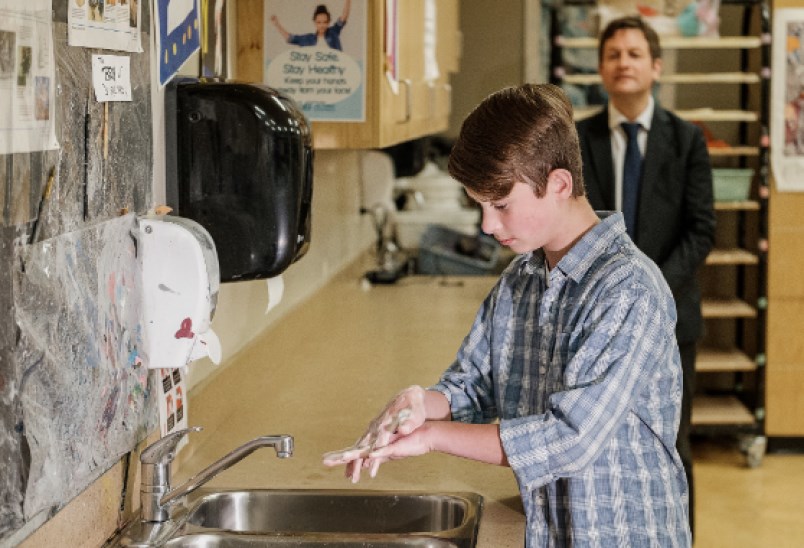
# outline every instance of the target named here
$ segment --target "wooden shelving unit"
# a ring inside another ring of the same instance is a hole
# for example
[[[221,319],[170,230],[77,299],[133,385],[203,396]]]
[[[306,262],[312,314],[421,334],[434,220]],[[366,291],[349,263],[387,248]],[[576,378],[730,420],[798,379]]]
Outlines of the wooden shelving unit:
[[[719,110],[708,108],[700,108],[702,109],[678,110],[673,110],[677,115],[683,119],[690,121],[705,122],[759,122],[759,117],[758,113],[752,111],[738,110]],[[574,117],[576,121],[589,117],[599,112],[601,107],[597,107],[585,108],[581,107],[575,109]]]
[[[750,466],[758,466],[764,453],[764,364],[767,247],[768,141],[770,68],[770,12],[766,0],[721,0],[721,21],[726,7],[730,16],[741,17],[742,29],[740,35],[711,38],[698,37],[662,36],[661,45],[665,52],[672,50],[679,69],[665,71],[660,80],[661,86],[704,86],[713,93],[688,94],[684,97],[704,97],[697,103],[678,104],[673,112],[689,121],[721,128],[731,137],[728,143],[720,142],[708,148],[713,167],[751,168],[755,173],[748,199],[736,201],[717,201],[718,233],[715,247],[705,261],[702,274],[703,301],[702,308],[707,334],[701,345],[696,364],[698,390],[693,404],[692,421],[694,430],[700,433],[725,432],[739,435]],[[595,50],[599,44],[596,37],[561,36],[562,9],[593,5],[592,0],[565,0],[552,11],[551,80],[556,84],[569,86],[576,92],[599,86],[601,78],[587,68],[564,66],[565,50]],[[722,60],[714,71],[684,70],[682,58],[692,59],[701,50],[715,50]],[[590,116],[602,109],[600,105],[576,105],[575,120]],[[591,93],[579,92],[583,96],[595,96]]]
[[[733,396],[713,397],[702,396],[695,399],[693,406],[693,414],[696,418],[696,424],[701,425],[718,426],[731,425],[750,426],[754,424],[755,420],[754,416],[743,404],[740,400]]]
[[[735,347],[725,349],[709,348],[704,347],[698,351],[696,366],[697,371],[704,373],[739,371],[755,371],[757,367],[756,361],[741,350]]]

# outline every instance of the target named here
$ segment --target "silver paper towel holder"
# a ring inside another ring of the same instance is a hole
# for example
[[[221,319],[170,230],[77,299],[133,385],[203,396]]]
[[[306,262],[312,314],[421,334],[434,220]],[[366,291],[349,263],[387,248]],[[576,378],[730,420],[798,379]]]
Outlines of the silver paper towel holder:
[[[165,91],[166,171],[166,199],[174,213],[198,222],[211,234],[218,253],[221,282],[269,278],[280,274],[307,252],[310,243],[313,178],[313,155],[311,129],[302,112],[290,98],[265,85],[213,79],[180,78],[170,82]]]

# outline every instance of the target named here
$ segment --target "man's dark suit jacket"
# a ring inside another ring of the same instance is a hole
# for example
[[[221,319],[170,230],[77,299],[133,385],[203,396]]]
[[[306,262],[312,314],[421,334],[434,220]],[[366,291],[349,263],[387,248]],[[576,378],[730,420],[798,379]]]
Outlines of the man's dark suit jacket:
[[[636,245],[659,266],[675,297],[678,316],[676,332],[679,344],[694,342],[702,335],[701,296],[696,274],[714,243],[715,221],[711,167],[704,137],[700,128],[661,108],[656,104],[644,158],[637,217]],[[615,180],[607,110],[577,123],[583,162],[583,175],[589,201],[595,210],[615,210]]]

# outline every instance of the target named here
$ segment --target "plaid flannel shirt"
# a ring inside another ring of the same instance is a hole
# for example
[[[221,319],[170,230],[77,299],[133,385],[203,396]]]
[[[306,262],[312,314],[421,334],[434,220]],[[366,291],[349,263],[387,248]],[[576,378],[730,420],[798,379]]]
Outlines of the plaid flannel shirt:
[[[676,316],[672,295],[658,268],[638,250],[626,234],[621,214],[602,214],[602,221],[584,235],[548,274],[541,250],[520,256],[511,263],[484,302],[453,363],[435,387],[449,399],[454,420],[483,424],[499,419],[503,449],[518,482],[527,520],[526,543],[529,547],[556,546],[689,547],[688,492],[684,470],[675,448],[680,412],[682,374],[674,331]]]

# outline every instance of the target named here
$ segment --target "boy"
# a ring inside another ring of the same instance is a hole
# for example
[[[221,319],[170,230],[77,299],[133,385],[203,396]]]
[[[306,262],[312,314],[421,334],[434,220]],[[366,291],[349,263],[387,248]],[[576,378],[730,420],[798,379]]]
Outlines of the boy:
[[[672,296],[658,269],[630,242],[619,212],[598,217],[584,195],[580,153],[569,101],[556,86],[528,84],[499,91],[486,99],[466,118],[450,157],[449,172],[483,208],[482,229],[519,254],[506,269],[482,305],[454,363],[431,389],[412,386],[395,396],[354,447],[324,455],[325,465],[346,464],[346,474],[356,483],[364,466],[374,475],[381,462],[438,451],[512,468],[518,482],[527,518],[527,546],[689,546],[686,480],[675,446],[681,394],[681,373],[674,335],[675,311]]]

